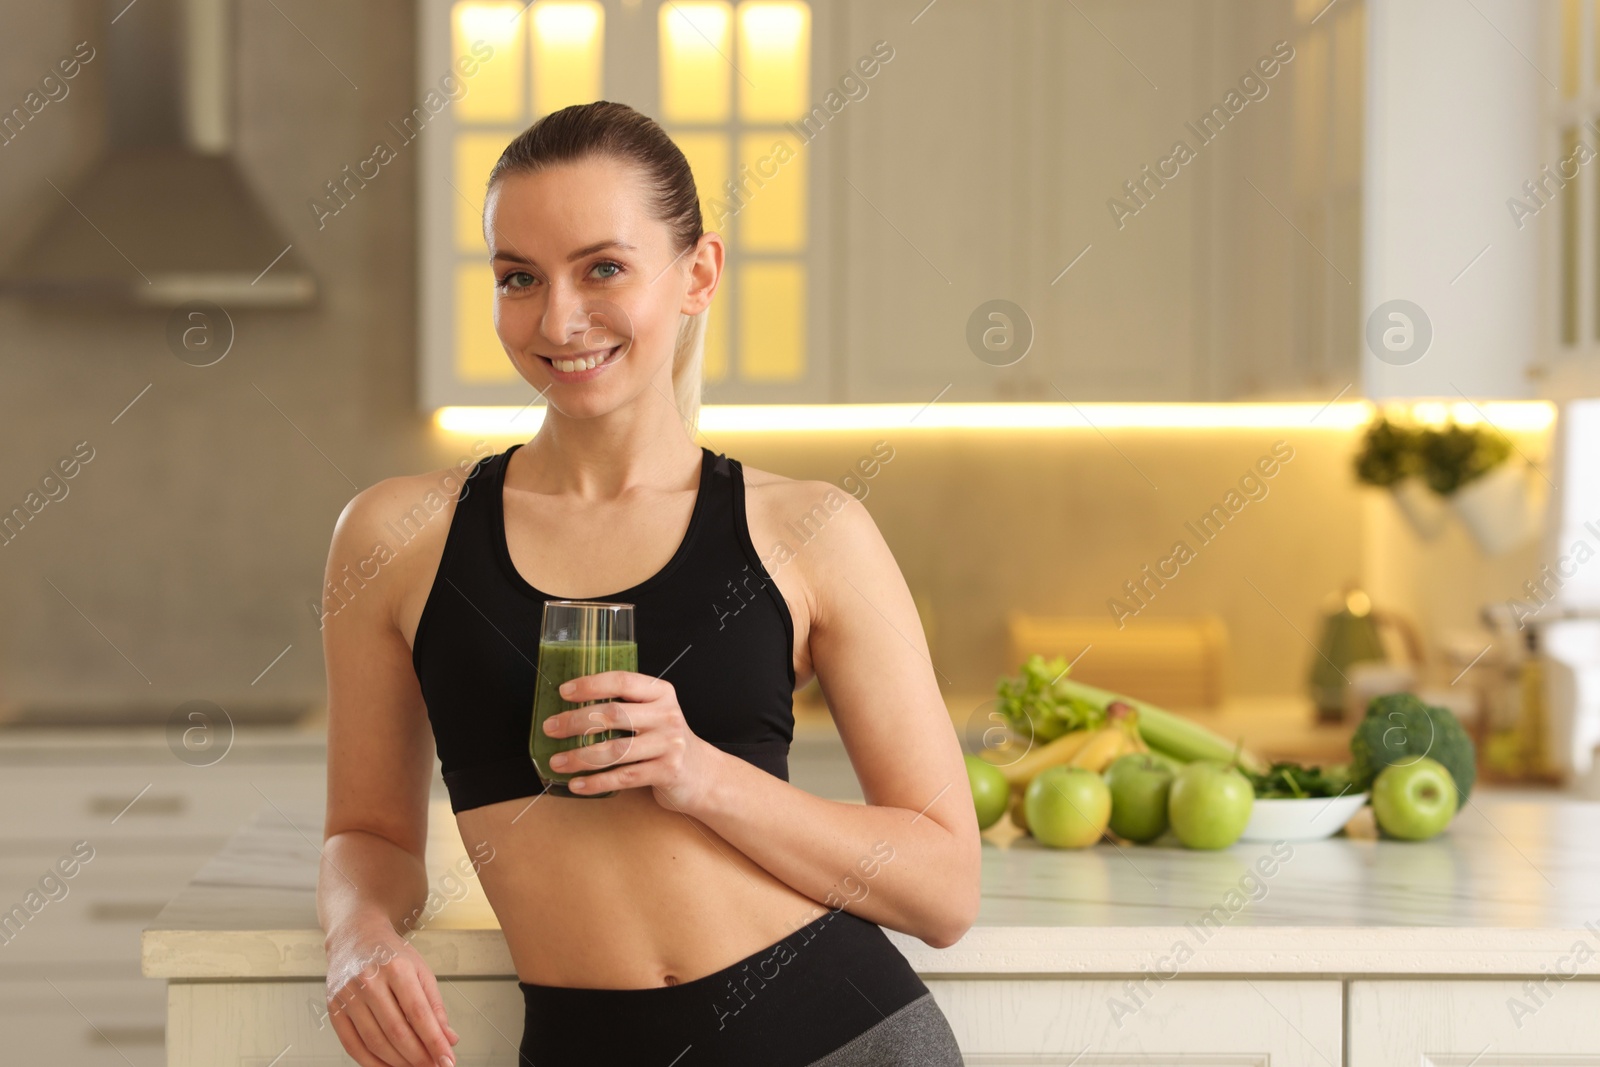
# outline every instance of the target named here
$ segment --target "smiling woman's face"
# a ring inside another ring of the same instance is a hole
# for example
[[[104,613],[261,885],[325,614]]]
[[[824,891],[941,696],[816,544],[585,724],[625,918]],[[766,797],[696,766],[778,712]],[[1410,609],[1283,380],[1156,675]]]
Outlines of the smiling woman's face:
[[[606,159],[594,158],[502,178],[490,192],[485,207],[485,225],[495,279],[495,327],[502,344],[521,376],[565,414],[584,417],[612,411],[651,389],[672,400],[671,359],[682,314],[695,314],[710,303],[721,255],[707,255],[708,236],[681,256],[672,248],[669,228],[646,211],[647,195],[637,168]]]

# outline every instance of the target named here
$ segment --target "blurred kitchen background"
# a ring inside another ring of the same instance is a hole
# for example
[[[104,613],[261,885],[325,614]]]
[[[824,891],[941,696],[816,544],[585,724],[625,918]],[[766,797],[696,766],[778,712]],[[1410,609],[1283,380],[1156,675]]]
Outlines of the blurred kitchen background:
[[[237,826],[275,798],[322,790],[321,574],[335,518],[352,495],[386,476],[452,466],[534,434],[540,413],[492,334],[489,272],[477,224],[484,178],[503,144],[542,113],[597,98],[624,100],[660,120],[685,151],[730,257],[711,320],[701,444],[793,478],[826,480],[864,499],[912,587],[954,723],[966,738],[985,728],[996,681],[1034,651],[1074,659],[1073,676],[1190,712],[1270,756],[1338,762],[1367,696],[1410,687],[1453,709],[1478,737],[1487,781],[1600,795],[1600,625],[1600,380],[1599,5],[1583,0],[1073,0],[854,2],[65,0],[0,6],[0,557],[0,909],[24,902],[42,871],[82,839],[96,851],[63,897],[0,930],[0,1013],[38,1063],[162,1063],[161,984],[138,978],[137,932]],[[814,685],[796,701],[807,738],[829,729]]]

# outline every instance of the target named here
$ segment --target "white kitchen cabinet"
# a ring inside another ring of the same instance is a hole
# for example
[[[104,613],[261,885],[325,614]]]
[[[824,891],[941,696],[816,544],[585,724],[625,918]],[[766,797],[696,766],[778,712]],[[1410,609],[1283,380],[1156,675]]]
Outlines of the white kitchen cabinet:
[[[55,976],[0,981],[0,1062],[9,1065],[48,1065],[52,1067],[161,1067],[166,1061],[163,1045],[163,992],[159,985],[131,977],[110,979]]]
[[[1304,4],[1174,0],[889,5],[810,0],[802,60],[761,69],[770,51],[721,42],[742,66],[708,65],[727,81],[697,95],[706,114],[673,116],[673,50],[717,41],[724,19],[711,4],[697,33],[672,36],[692,19],[686,7],[605,0],[592,44],[569,44],[575,69],[603,54],[586,97],[626,102],[657,119],[685,152],[698,182],[705,228],[725,236],[730,252],[710,319],[705,399],[708,404],[1110,400],[1203,401],[1255,395],[1331,397],[1357,377],[1361,8],[1341,4],[1322,19]],[[483,179],[504,145],[545,110],[520,88],[536,20],[522,20],[497,47],[501,58],[466,80],[471,93],[432,117],[420,142],[419,406],[527,403],[534,394],[507,360],[492,325],[492,280],[478,227]],[[481,5],[430,0],[418,5],[418,88],[427,94],[467,49],[452,37],[452,13]],[[995,299],[1021,308],[1010,328],[1034,334],[1027,355],[1010,364],[974,354],[968,328],[1005,327],[986,314]],[[790,109],[755,122],[736,103],[754,83],[785,85]],[[1256,65],[1292,40],[1297,56],[1262,82]],[[1217,108],[1228,118],[1205,138],[1189,128]],[[1187,146],[1187,163],[1171,162],[1179,140]]]
[[[5,838],[23,838],[66,849],[76,840],[210,838],[220,844],[265,804],[292,805],[320,795],[325,787],[325,769],[320,757],[307,756],[304,745],[272,752],[244,740],[212,766],[190,766],[174,757],[159,736],[135,743],[87,742],[66,738],[57,746],[35,746],[0,751],[0,810],[7,812]]]
[[[968,1067],[995,1065],[1096,1065],[1131,1062],[1133,1057],[1160,1057],[1163,1063],[1203,1062],[1211,1067],[1271,1064],[1275,1067],[1325,1067],[1342,1062],[1342,989],[1338,981],[1256,980],[1145,981],[1145,996],[1127,987],[1135,979],[1097,981],[1026,979],[929,980],[927,984],[952,1024]]]
[[[955,1030],[968,1067],[1128,1063],[1130,1057],[1160,1056],[1165,1063],[1203,1062],[1208,1067],[1324,1067],[1341,1062],[1341,988],[1336,981],[1183,981],[1152,996],[1142,1009],[1117,1021],[1106,1006],[1111,997],[1126,997],[1121,981],[963,980],[927,983]],[[172,1067],[207,1067],[222,1063],[276,1062],[279,1067],[344,1062],[336,1033],[320,1016],[324,984],[316,980],[272,983],[175,982],[171,994]],[[461,1067],[515,1067],[521,1030],[522,998],[514,980],[446,979],[440,985],[451,1023],[462,1037],[455,1049]]]
[[[1568,981],[1550,980],[1541,988],[1539,978],[1468,981],[1356,981],[1349,984],[1350,1067],[1415,1067],[1419,1064],[1492,1067],[1522,1067],[1529,1064],[1583,1064],[1600,1060],[1600,982],[1580,977]],[[1573,974],[1576,961],[1552,956],[1549,971]],[[1597,939],[1580,931],[1572,939],[1585,941],[1592,953]]]
[[[1600,1061],[1600,957],[1572,958],[1576,941],[1600,948],[1600,934],[1584,928],[1600,914],[1600,804],[1509,796],[1485,788],[1445,835],[1420,843],[1378,840],[1369,819],[1328,841],[1238,845],[1214,853],[1162,846],[1052,850],[1037,846],[1003,822],[985,833],[982,906],[977,924],[956,944],[939,950],[896,931],[888,935],[933,992],[972,1067],[1123,1067],[1132,1063],[1216,1067],[1427,1067],[1500,1067]],[[279,1065],[337,1063],[336,1036],[316,1024],[325,963],[314,907],[321,805],[278,812],[264,807],[143,934],[144,973],[168,980],[171,1063],[186,1067],[230,1062],[262,1067],[289,1048]],[[523,1011],[505,941],[481,892],[450,903],[449,920],[416,933],[413,943],[441,981],[465,1065],[514,1064]],[[430,883],[467,856],[446,798],[431,805],[427,855]],[[1518,1026],[1506,1001],[1528,995],[1522,984],[1575,965],[1581,977],[1559,986]]]
[[[282,983],[181,983],[172,986],[169,1007],[169,1067],[216,1067],[221,1064],[272,1065],[276,1067],[320,1067],[351,1063],[325,1014],[324,982],[310,980]],[[522,1033],[522,996],[514,979],[442,979],[439,986],[450,1022],[461,1038],[453,1050],[459,1067],[518,1067],[517,1043]]]
[[[6,813],[0,841],[0,1063],[79,1067],[158,1067],[165,1062],[166,989],[140,975],[140,933],[239,827],[260,810],[322,797],[325,786],[325,745],[315,734],[240,732],[224,756],[208,767],[186,764],[169,748],[163,730],[128,729],[15,731],[0,735],[0,810]],[[60,862],[74,873],[62,878]]]

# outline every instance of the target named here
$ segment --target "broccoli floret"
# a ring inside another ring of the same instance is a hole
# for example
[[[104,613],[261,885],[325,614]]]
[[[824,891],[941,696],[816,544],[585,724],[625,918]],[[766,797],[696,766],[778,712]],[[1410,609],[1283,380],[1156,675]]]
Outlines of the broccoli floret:
[[[1447,708],[1426,704],[1412,693],[1395,693],[1377,697],[1371,701],[1366,716],[1359,724],[1351,741],[1352,760],[1350,770],[1353,789],[1360,791],[1369,790],[1376,775],[1389,764],[1412,761],[1426,756],[1439,762],[1449,770],[1457,787],[1460,805],[1465,805],[1476,776],[1476,755],[1472,740],[1454,714]]]

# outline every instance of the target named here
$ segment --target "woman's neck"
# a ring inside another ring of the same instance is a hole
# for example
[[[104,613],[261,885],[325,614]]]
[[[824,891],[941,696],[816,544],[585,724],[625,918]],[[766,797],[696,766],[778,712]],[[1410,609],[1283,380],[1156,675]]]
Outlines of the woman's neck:
[[[698,463],[701,449],[690,437],[674,402],[649,391],[657,402],[629,405],[602,416],[584,419],[565,416],[553,407],[547,407],[544,424],[519,452],[528,453],[518,479],[524,488],[538,492],[592,499],[614,499],[634,486],[676,485],[686,467]]]

